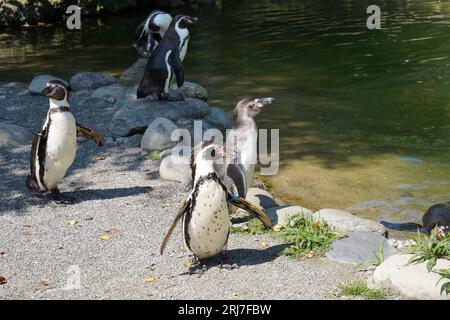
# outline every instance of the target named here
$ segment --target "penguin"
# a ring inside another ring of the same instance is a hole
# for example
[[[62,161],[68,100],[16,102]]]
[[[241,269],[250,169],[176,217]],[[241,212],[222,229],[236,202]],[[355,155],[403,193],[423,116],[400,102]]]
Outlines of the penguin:
[[[404,231],[418,231],[429,235],[435,227],[444,227],[448,232],[450,229],[450,201],[445,203],[439,203],[432,206],[426,211],[422,217],[422,225],[414,222],[400,223],[392,223],[387,221],[381,220],[379,223],[390,229]]]
[[[68,87],[61,81],[52,79],[41,93],[49,98],[50,102],[50,106],[41,129],[34,139],[32,144],[30,160],[30,172],[27,178],[27,185],[29,189],[37,193],[43,193],[50,192],[53,199],[56,203],[65,204],[73,202],[74,198],[64,198],[61,194],[58,188],[58,184],[62,181],[68,169],[72,164],[76,156],[77,138],[77,134],[94,139],[99,145],[103,145],[104,141],[98,133],[91,129],[77,124],[71,111],[68,99]]]
[[[258,132],[254,117],[258,115],[264,106],[273,103],[275,99],[271,97],[267,98],[245,98],[238,102],[233,111],[233,129],[227,134],[227,148],[229,148],[228,144],[232,142],[235,150],[236,156],[241,165],[238,169],[234,168],[234,171],[242,170],[245,177],[245,183],[240,182],[240,178],[232,178],[235,182],[245,194],[252,185],[255,166],[257,162],[257,140]]]
[[[132,45],[132,48],[140,55],[145,58],[149,58],[157,46],[164,36],[169,27],[172,20],[172,16],[164,11],[158,10],[153,10],[150,14],[136,29],[135,41]]]
[[[168,29],[163,38],[150,57],[145,69],[144,74],[137,91],[137,98],[140,99],[150,95],[157,95],[159,100],[179,100],[179,98],[174,98],[169,95],[169,91],[174,75],[176,78],[176,85],[181,88],[184,83],[184,68],[182,62],[185,56],[189,39],[189,26],[199,20],[197,18],[184,15],[178,15],[172,21]]]

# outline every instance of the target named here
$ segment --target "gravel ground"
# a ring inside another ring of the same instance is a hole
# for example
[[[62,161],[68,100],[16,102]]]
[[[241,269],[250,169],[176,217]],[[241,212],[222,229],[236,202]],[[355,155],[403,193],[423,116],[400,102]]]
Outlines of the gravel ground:
[[[214,262],[210,262],[208,271],[202,277],[186,275],[186,263],[188,251],[184,248],[180,227],[176,229],[163,256],[159,256],[159,248],[163,234],[188,191],[186,187],[178,183],[160,180],[158,170],[159,161],[143,160],[139,148],[109,147],[98,148],[92,141],[79,143],[77,158],[66,178],[60,186],[60,191],[78,199],[75,204],[67,206],[56,205],[41,198],[31,196],[25,185],[30,145],[0,151],[0,175],[3,181],[0,185],[0,276],[6,277],[7,283],[0,285],[0,298],[5,299],[272,299],[320,299],[335,298],[331,292],[338,284],[357,277],[353,267],[339,264],[318,258],[300,261],[277,255],[285,246],[279,240],[262,235],[231,234],[228,248],[231,260],[241,267],[230,271],[219,269]],[[48,107],[48,99],[29,95],[24,84],[0,84],[0,121],[6,120],[35,132]],[[114,112],[111,107],[74,109],[77,121],[99,130],[106,138],[109,122]],[[97,160],[96,156],[103,156],[105,160]],[[106,234],[105,241],[99,238]]]

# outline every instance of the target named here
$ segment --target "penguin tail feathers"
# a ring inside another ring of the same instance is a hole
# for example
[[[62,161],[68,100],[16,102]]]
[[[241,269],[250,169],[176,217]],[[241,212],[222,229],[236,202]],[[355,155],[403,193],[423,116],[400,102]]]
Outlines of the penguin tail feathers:
[[[274,226],[269,217],[262,210],[252,203],[245,199],[241,197],[239,197],[231,201],[232,204],[254,215],[263,223],[265,227],[269,229],[273,229]]]
[[[137,93],[137,99],[141,99],[147,97],[145,96],[154,95],[161,93],[161,89],[159,87],[152,83],[152,80],[145,76],[144,76],[138,88]]]

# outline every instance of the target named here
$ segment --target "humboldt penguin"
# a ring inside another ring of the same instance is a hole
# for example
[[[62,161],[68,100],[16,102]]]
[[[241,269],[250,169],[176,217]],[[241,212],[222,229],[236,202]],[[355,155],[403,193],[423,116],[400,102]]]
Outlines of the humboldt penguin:
[[[165,12],[158,10],[153,10],[150,14],[138,27],[136,31],[135,41],[132,46],[133,49],[144,58],[149,58],[157,46],[164,36],[169,27],[172,20],[172,16]]]
[[[174,98],[169,95],[169,90],[174,76],[175,75],[177,87],[182,87],[184,83],[184,68],[182,62],[186,53],[189,36],[189,26],[197,21],[197,18],[188,16],[178,15],[172,21],[168,29],[163,38],[150,57],[145,69],[144,74],[137,91],[137,98],[140,99],[150,95],[157,95],[159,100],[179,100],[179,97]]]
[[[432,206],[426,211],[422,217],[422,225],[414,222],[398,223],[394,223],[382,220],[379,222],[387,228],[395,230],[406,231],[419,231],[423,233],[430,234],[432,230],[436,227],[444,227],[448,231],[450,231],[450,201],[445,203],[439,203]]]
[[[99,145],[103,145],[104,142],[100,135],[91,129],[78,125],[70,109],[68,98],[68,87],[61,81],[52,79],[41,93],[49,98],[50,102],[50,106],[41,129],[34,139],[32,145],[30,161],[30,172],[27,179],[27,185],[29,189],[37,193],[42,193],[51,192],[52,199],[57,203],[69,203],[75,200],[71,198],[64,198],[61,194],[58,188],[58,184],[62,181],[68,169],[72,164],[75,158],[77,142],[77,134],[89,137],[95,140]]]
[[[257,162],[257,141],[258,133],[256,124],[254,118],[261,110],[264,106],[272,103],[275,99],[270,97],[271,98],[246,98],[238,102],[233,112],[233,128],[227,136],[227,148],[233,148],[238,156],[238,161],[240,161],[240,170],[243,170],[245,177],[245,186],[240,188],[245,190],[245,194],[252,185],[255,166]],[[236,185],[243,184],[236,180]],[[228,145],[232,143],[232,146]]]
[[[193,264],[189,269],[189,273],[202,273],[204,269],[201,267],[200,260],[207,259],[223,253],[226,249],[228,241],[230,224],[230,207],[228,203],[230,194],[225,185],[224,185],[214,169],[214,165],[217,160],[225,161],[227,155],[224,147],[219,145],[208,142],[203,142],[192,154],[193,160],[191,164],[194,174],[194,180],[192,190],[187,198],[182,205],[176,216],[165,235],[161,247],[160,252],[162,255],[167,242],[174,228],[179,220],[183,219],[183,234],[186,245],[193,254]],[[244,207],[248,207],[248,202],[244,199],[240,198],[235,200]],[[229,265],[221,262],[221,267],[226,268],[236,268],[237,264]],[[265,217],[264,221],[267,226],[272,226],[268,217],[263,214]],[[258,215],[260,210],[250,203],[250,210],[256,210]]]

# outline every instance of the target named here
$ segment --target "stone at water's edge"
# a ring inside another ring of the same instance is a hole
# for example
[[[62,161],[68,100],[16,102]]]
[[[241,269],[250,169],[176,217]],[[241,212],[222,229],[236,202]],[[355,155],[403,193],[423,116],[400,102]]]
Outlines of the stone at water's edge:
[[[16,147],[25,144],[30,144],[31,142],[32,136],[29,131],[22,127],[4,122],[0,122],[0,148],[7,148]]]
[[[206,101],[208,100],[208,93],[206,89],[202,86],[198,84],[191,82],[185,81],[182,87],[181,88],[177,88],[177,91],[181,93],[185,98],[194,98]]]
[[[100,87],[107,86],[116,83],[117,79],[108,74],[91,72],[86,72],[84,73],[80,73],[73,76],[70,80],[70,84],[71,90],[76,91],[88,89],[94,90]]]
[[[414,264],[407,264],[412,255],[400,254],[396,254],[387,259],[379,266],[375,270],[369,282],[370,287],[381,287],[388,286],[397,290],[405,296],[418,299],[450,299],[450,296],[441,295],[440,290],[441,286],[445,281],[438,282],[440,279],[440,275],[433,272],[427,272],[426,263]],[[445,269],[450,269],[450,261],[442,259],[438,259],[436,265],[432,270]]]
[[[314,213],[310,210],[299,206],[291,206],[288,205],[284,206],[278,206],[269,208],[265,210],[265,212],[272,222],[272,223],[282,225],[286,225],[290,218],[296,215],[303,215],[307,217],[311,216]]]
[[[182,157],[174,155],[170,155],[163,158],[160,165],[160,178],[171,181],[177,181],[189,185],[192,183],[191,169],[189,164],[190,162],[190,157]]]
[[[115,106],[120,109],[114,115],[110,126],[110,130],[113,137],[117,137],[126,136],[134,132],[139,131],[144,132],[148,125],[157,118],[166,118],[172,121],[175,121],[180,118],[186,118],[201,119],[209,112],[209,107],[207,103],[201,100],[195,99],[187,99],[184,101],[171,102],[163,101],[153,101],[148,97],[144,99],[125,101],[119,101]]]
[[[365,232],[357,231],[348,233],[344,238],[335,241],[332,245],[330,249],[326,254],[326,258],[333,261],[349,264],[356,265],[360,263],[368,264],[376,258],[374,253],[378,253],[379,245],[382,243],[384,258],[388,258],[399,251],[397,250],[388,243],[386,238],[379,234],[372,232]]]
[[[355,216],[348,212],[336,209],[322,209],[314,213],[314,219],[318,220],[321,218],[325,220],[330,226],[334,227],[337,231],[344,232],[364,231],[369,232],[375,232],[381,234],[385,234],[386,230],[384,226],[374,221],[365,219]]]
[[[60,78],[50,75],[41,75],[34,77],[28,88],[29,92],[33,94],[41,94],[43,90],[47,87],[47,84],[49,81],[56,80],[62,81],[66,86],[68,85],[67,81],[64,80]]]
[[[175,123],[165,118],[157,118],[148,126],[143,136],[140,146],[142,150],[148,151],[159,150],[163,150],[172,146],[177,143],[171,140],[172,133],[179,128]]]

